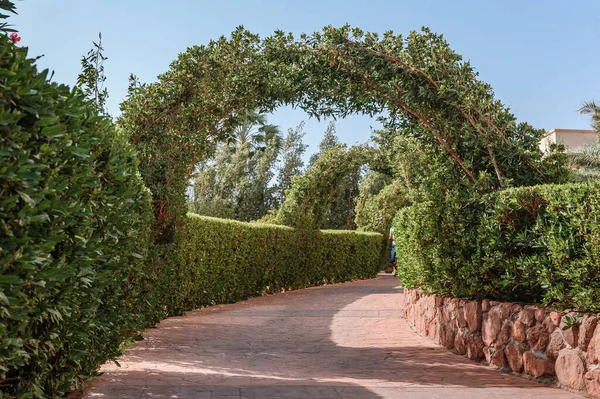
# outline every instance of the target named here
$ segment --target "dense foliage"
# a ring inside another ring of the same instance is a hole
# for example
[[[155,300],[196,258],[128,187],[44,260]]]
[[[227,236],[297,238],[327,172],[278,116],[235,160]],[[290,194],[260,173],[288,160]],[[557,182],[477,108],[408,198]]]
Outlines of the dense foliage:
[[[262,217],[273,207],[275,190],[271,183],[275,173],[276,164],[282,145],[282,138],[278,127],[268,124],[265,116],[253,112],[246,117],[242,124],[235,129],[233,135],[228,142],[217,143],[215,155],[198,163],[194,179],[194,200],[192,206],[193,211],[203,215],[247,221],[256,220]]]
[[[302,174],[304,168],[303,155],[307,147],[303,142],[303,122],[295,128],[289,128],[286,136],[282,137],[278,127],[267,124],[265,115],[251,113],[251,119],[235,129],[234,134],[229,141],[216,143],[216,153],[199,162],[193,177],[193,190],[194,196],[191,208],[193,212],[202,215],[246,221],[257,220],[276,210],[285,199],[285,192],[290,188],[293,176]]]
[[[139,291],[144,288],[151,217],[150,199],[137,170],[138,164],[126,136],[116,130],[111,121],[97,113],[94,105],[65,86],[48,82],[48,71],[37,72],[33,59],[27,59],[27,49],[15,47],[6,37],[0,37],[0,81],[2,88],[0,99],[0,189],[2,200],[0,204],[0,389],[7,396],[49,398],[58,397],[95,372],[100,364],[119,355],[121,344],[129,332],[137,330],[144,322],[146,307]]]
[[[596,179],[594,180],[600,179],[600,135],[598,140],[587,144],[584,148],[578,151],[573,151],[566,154],[567,155],[569,164],[573,172],[572,175],[572,180],[578,181]]]
[[[485,298],[514,301],[539,302],[577,310],[600,311],[600,225],[597,216],[600,211],[600,185],[596,183],[578,183],[580,184],[547,185],[509,189],[484,197],[482,201],[463,208],[439,208],[432,202],[424,202],[401,210],[396,217],[395,226],[400,278],[406,287],[421,287],[427,291],[464,297]]]
[[[348,191],[348,179],[356,175],[365,161],[364,150],[360,147],[352,147],[348,150],[345,145],[336,145],[319,156],[304,174],[295,176],[292,180],[292,186],[286,193],[286,199],[279,209],[275,218],[276,223],[294,227],[313,229],[323,228],[336,219],[332,215],[334,205],[338,204],[334,199],[338,198]],[[354,209],[354,203],[352,202],[345,206]],[[342,214],[349,215],[348,211]]]
[[[332,283],[374,277],[382,266],[382,235],[375,233],[362,233],[351,231],[302,231],[283,226],[225,220],[190,214],[185,228],[177,234],[178,249],[177,274],[168,277],[175,280],[179,289],[168,304],[172,313],[214,304],[232,302],[263,294],[327,283]]]
[[[554,186],[494,192],[509,187],[561,182],[567,175],[560,155],[543,158],[537,146],[542,131],[519,122],[442,37],[426,30],[403,37],[389,32],[381,36],[345,26],[295,38],[280,31],[263,40],[241,28],[229,37],[185,50],[153,84],[141,84],[132,76],[128,98],[123,104],[118,129],[102,114],[104,99],[101,42],[82,61],[80,88],[75,92],[47,81],[47,71],[39,73],[31,60],[4,35],[0,48],[1,69],[0,224],[2,231],[0,287],[0,386],[10,397],[59,397],[93,374],[101,363],[118,355],[123,342],[144,325],[197,306],[233,301],[278,290],[373,276],[381,265],[383,242],[381,235],[341,231],[318,231],[319,227],[352,223],[360,167],[369,162],[372,171],[385,175],[383,185],[372,184],[359,202],[361,226],[382,231],[396,205],[417,204],[402,211],[397,221],[401,255],[410,265],[403,272],[406,283],[453,294],[500,296],[512,277],[525,297],[553,302],[572,294],[574,307],[590,307],[599,299],[585,287],[596,289],[597,227],[591,215],[597,211],[596,186]],[[276,194],[268,187],[281,138],[262,129],[263,143],[251,139],[252,114],[261,115],[285,104],[297,105],[313,116],[342,117],[352,113],[385,114],[379,148],[347,147],[325,140],[322,151],[305,174],[291,178],[303,146],[297,136],[290,139],[290,162],[281,180],[290,189]],[[298,228],[217,220],[187,215],[189,182],[196,172],[206,180],[195,189],[213,200],[206,187],[218,187],[216,169],[206,162],[216,153],[235,176],[220,187],[236,204],[214,202],[223,210],[250,220],[267,213],[253,204],[282,203],[274,221]],[[524,215],[529,224],[505,219],[514,212]],[[1,9],[12,11],[10,1],[0,0]],[[514,228],[514,237],[497,234]],[[501,251],[516,255],[503,261]],[[529,216],[534,202],[538,213]],[[569,194],[581,202],[569,203]]]
[[[323,31],[297,38],[279,31],[264,40],[240,28],[228,39],[223,37],[204,46],[194,46],[179,56],[157,82],[149,85],[132,84],[129,97],[123,105],[121,122],[139,151],[144,179],[153,194],[156,223],[155,238],[157,243],[171,243],[176,228],[184,223],[186,186],[196,164],[209,153],[211,139],[230,135],[250,110],[270,111],[282,104],[295,104],[315,116],[345,116],[352,113],[377,114],[388,111],[383,121],[388,131],[409,134],[420,145],[433,147],[434,152],[445,159],[451,178],[445,182],[445,190],[467,197],[499,188],[561,181],[565,174],[559,160],[552,156],[543,159],[537,145],[543,131],[520,122],[496,99],[489,85],[479,81],[471,65],[450,49],[443,37],[427,30],[411,33],[406,37],[388,32],[381,36],[345,26],[341,28],[326,27]]]
[[[291,188],[293,177],[304,172],[304,162],[302,158],[308,146],[303,143],[304,131],[304,123],[302,122],[295,128],[290,128],[282,143],[281,154],[281,161],[278,170],[277,179],[274,202],[277,208],[285,201],[286,195],[286,191]]]
[[[355,200],[359,193],[359,186],[361,178],[361,170],[360,165],[355,165],[358,167],[347,170],[339,174],[339,180],[335,183],[340,189],[331,197],[327,201],[327,213],[320,227],[327,229],[343,229],[352,230],[356,229],[355,219]],[[323,138],[319,145],[319,150],[310,157],[309,164],[309,169],[322,157],[327,157],[326,153],[341,144],[336,134],[336,129],[335,124],[332,120],[328,125]],[[329,168],[337,168],[344,169],[344,163],[332,163]]]
[[[597,140],[589,143],[582,149],[578,151],[569,151],[567,154],[569,165],[573,171],[572,175],[572,179],[576,181],[595,179],[600,179],[600,106],[593,101],[585,102],[579,110],[581,114],[589,115],[591,120],[591,125],[597,133]]]
[[[356,209],[356,224],[359,230],[380,232],[386,235],[392,224],[393,218],[399,209],[408,205],[407,196],[403,182],[395,181],[386,185],[386,176],[379,173],[371,171],[365,176],[360,187],[360,193],[357,200]]]

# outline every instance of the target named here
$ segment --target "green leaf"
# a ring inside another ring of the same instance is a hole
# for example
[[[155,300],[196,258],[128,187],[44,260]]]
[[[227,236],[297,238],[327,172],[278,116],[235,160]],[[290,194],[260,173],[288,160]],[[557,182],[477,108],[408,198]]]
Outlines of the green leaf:
[[[20,195],[20,196],[29,206],[34,207],[36,206],[36,202],[27,194],[23,192],[19,191],[16,192]],[[36,176],[38,175],[33,174]]]

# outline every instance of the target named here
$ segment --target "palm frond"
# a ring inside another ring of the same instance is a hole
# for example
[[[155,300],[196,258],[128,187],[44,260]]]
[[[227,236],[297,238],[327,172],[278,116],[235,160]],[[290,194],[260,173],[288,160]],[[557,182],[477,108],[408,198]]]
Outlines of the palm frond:
[[[592,122],[592,126],[595,130],[600,131],[600,106],[593,101],[589,101],[583,103],[579,111],[583,115],[590,115]]]
[[[566,153],[567,157],[571,166],[576,168],[576,166],[581,167],[588,169],[596,169],[600,170],[600,156],[584,153]]]

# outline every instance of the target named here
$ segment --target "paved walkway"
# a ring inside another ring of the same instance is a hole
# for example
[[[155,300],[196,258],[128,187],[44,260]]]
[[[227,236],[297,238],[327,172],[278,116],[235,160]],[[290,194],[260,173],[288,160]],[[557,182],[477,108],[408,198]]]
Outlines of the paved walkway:
[[[399,282],[390,276],[381,276],[377,279],[309,289],[256,298],[237,304],[216,306],[188,313],[185,317],[173,317],[161,322],[159,328],[146,331],[144,340],[134,344],[120,361],[122,368],[107,364],[102,370],[106,372],[97,382],[87,399],[234,399],[287,399],[306,398],[310,399],[451,398],[469,399],[484,398],[516,398],[575,399],[581,396],[545,386],[483,366],[451,353],[416,335],[399,315],[397,295]]]

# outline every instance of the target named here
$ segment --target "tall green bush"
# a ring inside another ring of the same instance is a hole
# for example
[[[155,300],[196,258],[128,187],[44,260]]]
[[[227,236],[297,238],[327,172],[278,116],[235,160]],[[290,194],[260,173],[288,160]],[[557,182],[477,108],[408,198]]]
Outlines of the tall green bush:
[[[383,265],[382,249],[383,241],[381,234],[338,230],[302,231],[283,226],[233,221],[190,214],[184,228],[176,237],[178,255],[176,273],[168,277],[178,286],[167,301],[169,313],[180,313],[185,310],[221,303],[230,303],[266,293],[278,292],[282,290],[302,288],[325,283],[336,283],[357,279],[374,277]]]
[[[480,202],[461,207],[439,207],[430,201],[399,210],[395,222],[395,229],[400,278],[407,288],[421,287],[426,291],[465,297],[534,302],[578,310],[600,311],[600,303],[600,183],[579,183],[560,185],[544,185],[503,190],[485,197]]]
[[[0,391],[8,397],[58,398],[95,373],[100,364],[119,355],[122,344],[128,333],[141,327],[145,318],[141,292],[145,283],[145,262],[149,236],[148,226],[152,216],[149,196],[138,173],[134,152],[122,133],[116,131],[111,121],[99,115],[91,104],[65,86],[49,82],[47,70],[39,72],[33,59],[28,59],[26,48],[17,48],[5,37],[0,37],[0,193]]]

